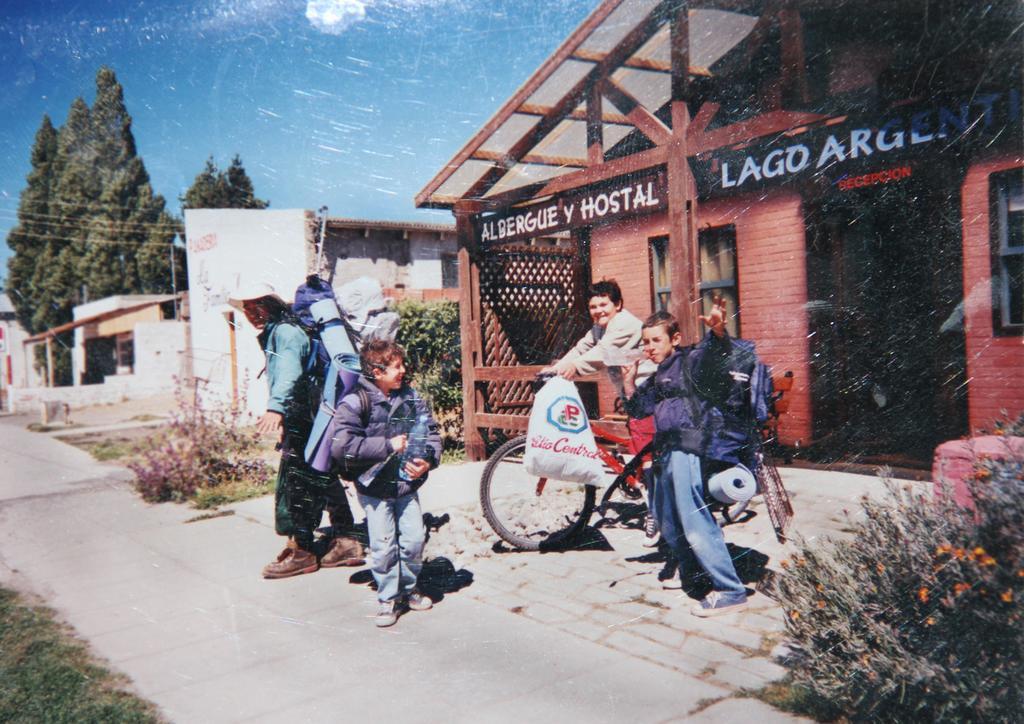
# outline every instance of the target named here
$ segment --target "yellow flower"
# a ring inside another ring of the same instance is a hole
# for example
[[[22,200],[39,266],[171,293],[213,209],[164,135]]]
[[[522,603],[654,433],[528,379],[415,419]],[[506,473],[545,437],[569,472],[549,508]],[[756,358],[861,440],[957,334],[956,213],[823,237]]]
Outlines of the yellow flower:
[[[824,586],[820,583],[817,583],[815,587],[818,592],[822,592],[824,590]]]
[[[784,559],[779,562],[781,566],[784,570],[788,570],[789,566],[789,561],[785,559]]]
[[[963,582],[955,583],[953,589],[956,596],[961,594],[970,588],[969,584]]]
[[[935,618],[930,616],[926,618],[925,622],[924,622],[926,626],[931,626],[935,624]]]
[[[922,587],[918,590],[917,595],[918,599],[923,603],[927,603],[929,599],[929,591],[926,587]]]
[[[1000,597],[1003,602],[1010,603],[1013,601],[1013,592],[1011,589],[1007,589],[1005,592],[1000,595]]]
[[[973,549],[973,552],[974,556],[979,557],[984,556],[986,552],[985,552],[984,548],[983,548],[979,546]]]
[[[878,574],[881,574],[885,572],[885,567],[882,563],[878,562],[880,563],[876,563],[876,570]]]
[[[823,600],[819,599],[816,604],[818,609],[824,609],[826,606],[826,602]]]
[[[798,611],[794,610],[789,613],[791,620],[795,621],[799,619],[800,618],[800,614]]]
[[[949,554],[952,550],[951,545],[947,544],[942,544],[937,547],[935,553],[936,556]]]
[[[979,561],[983,566],[989,567],[997,565],[997,561],[993,557],[988,555],[984,555]]]
[[[956,559],[961,560],[965,557],[966,551],[962,548],[957,548],[953,550],[953,555]]]

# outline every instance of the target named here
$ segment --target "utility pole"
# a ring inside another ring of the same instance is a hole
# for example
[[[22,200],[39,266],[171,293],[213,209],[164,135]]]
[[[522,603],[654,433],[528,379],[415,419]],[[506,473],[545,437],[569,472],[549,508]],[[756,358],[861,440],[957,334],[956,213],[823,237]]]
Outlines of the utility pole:
[[[174,312],[174,320],[177,321],[179,317],[178,299],[176,289],[176,273],[175,264],[174,241],[172,240],[169,247],[172,282],[172,292],[174,296],[173,304]]]
[[[320,225],[319,240],[316,261],[316,265],[314,271],[318,277],[321,273],[321,268],[324,251],[324,243],[328,208],[325,204],[318,209],[320,216]]]

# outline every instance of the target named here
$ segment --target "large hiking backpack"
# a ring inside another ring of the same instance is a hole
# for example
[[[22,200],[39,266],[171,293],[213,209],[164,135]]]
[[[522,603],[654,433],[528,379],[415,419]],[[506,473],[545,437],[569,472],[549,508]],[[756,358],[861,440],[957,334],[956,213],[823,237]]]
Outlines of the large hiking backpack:
[[[296,290],[292,313],[310,337],[311,351],[307,359],[304,373],[307,377],[313,399],[311,403],[314,414],[312,430],[304,454],[307,463],[318,472],[328,472],[333,467],[329,447],[335,431],[334,413],[337,405],[344,396],[355,387],[361,373],[357,352],[361,344],[361,337],[370,338],[369,334],[359,335],[349,322],[349,315],[339,307],[334,290],[329,283],[315,275],[311,275]],[[388,325],[366,324],[367,314],[363,318],[363,330],[380,338],[382,328],[391,334],[382,335],[393,340],[397,331],[397,317]],[[372,280],[357,280],[364,284],[368,282],[380,289],[379,283]],[[383,310],[371,310],[379,317],[389,313]]]

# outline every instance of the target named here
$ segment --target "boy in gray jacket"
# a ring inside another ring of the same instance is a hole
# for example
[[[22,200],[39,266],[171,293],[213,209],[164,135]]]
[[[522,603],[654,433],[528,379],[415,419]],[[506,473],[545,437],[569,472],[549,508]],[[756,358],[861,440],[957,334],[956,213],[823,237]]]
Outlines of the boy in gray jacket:
[[[366,513],[371,555],[371,569],[377,585],[379,606],[375,622],[378,627],[394,625],[403,606],[415,611],[431,609],[433,602],[415,588],[422,565],[422,554],[426,535],[417,490],[425,482],[428,471],[440,464],[441,442],[436,423],[428,406],[405,381],[405,354],[401,347],[390,341],[375,340],[365,344],[360,355],[364,375],[353,391],[342,399],[336,410],[337,434],[332,443],[332,456],[341,468],[356,478],[360,502]],[[425,417],[429,428],[425,455],[402,463],[408,442],[408,433],[414,422]]]

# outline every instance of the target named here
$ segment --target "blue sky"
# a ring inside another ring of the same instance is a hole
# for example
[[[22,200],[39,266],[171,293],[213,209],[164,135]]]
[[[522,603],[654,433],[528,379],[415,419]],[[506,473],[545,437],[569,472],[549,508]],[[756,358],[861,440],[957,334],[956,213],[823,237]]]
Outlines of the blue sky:
[[[178,199],[211,154],[222,168],[239,152],[260,197],[271,200],[271,208],[316,208],[326,204],[332,216],[450,222],[450,213],[414,210],[412,197],[596,6],[599,0],[148,0],[84,0],[77,2],[6,2],[0,34],[0,237],[15,224],[18,198],[28,173],[31,144],[44,112],[59,126],[76,95],[92,103],[96,69],[109,64],[122,83],[136,141],[157,192],[167,198],[169,210],[179,213]],[[0,247],[4,277],[9,249]]]

